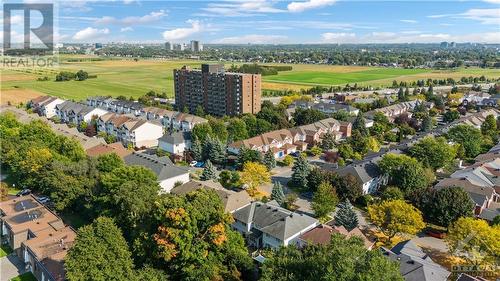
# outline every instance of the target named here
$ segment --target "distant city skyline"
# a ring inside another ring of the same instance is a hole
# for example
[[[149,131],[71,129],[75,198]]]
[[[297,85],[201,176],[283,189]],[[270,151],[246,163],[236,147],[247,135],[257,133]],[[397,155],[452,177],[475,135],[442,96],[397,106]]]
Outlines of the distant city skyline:
[[[65,43],[116,42],[141,43],[188,43],[192,40],[197,40],[204,44],[248,44],[347,43],[438,43],[443,41],[489,43],[500,43],[500,0],[474,1],[344,1],[326,0],[284,1],[262,0],[246,1],[242,0],[230,1],[141,1],[127,0],[103,1],[95,0],[79,1],[59,1],[58,6],[58,26],[57,41]],[[22,14],[13,14],[12,22],[22,30]],[[13,42],[20,38],[22,33],[14,27]],[[13,4],[20,1],[4,1]]]

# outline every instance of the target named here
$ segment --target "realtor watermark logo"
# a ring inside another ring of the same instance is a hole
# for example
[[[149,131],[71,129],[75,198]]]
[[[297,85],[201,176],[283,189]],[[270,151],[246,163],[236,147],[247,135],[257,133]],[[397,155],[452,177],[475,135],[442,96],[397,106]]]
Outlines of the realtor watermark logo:
[[[3,3],[3,36],[2,55],[3,67],[12,68],[20,68],[53,67],[57,62],[54,39],[55,22],[54,20],[55,8],[54,3]]]

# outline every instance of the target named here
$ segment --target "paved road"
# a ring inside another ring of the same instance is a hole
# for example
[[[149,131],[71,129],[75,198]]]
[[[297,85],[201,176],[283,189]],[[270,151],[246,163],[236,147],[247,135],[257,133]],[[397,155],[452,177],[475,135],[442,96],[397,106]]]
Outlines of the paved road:
[[[21,260],[14,254],[11,254],[5,257],[1,258],[0,259],[0,281],[8,281],[13,278],[25,272],[25,270]]]

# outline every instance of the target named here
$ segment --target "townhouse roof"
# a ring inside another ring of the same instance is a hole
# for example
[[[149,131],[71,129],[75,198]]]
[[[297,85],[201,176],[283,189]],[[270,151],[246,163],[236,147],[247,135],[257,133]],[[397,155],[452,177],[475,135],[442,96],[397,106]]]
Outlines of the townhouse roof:
[[[342,176],[346,176],[346,175],[350,174],[357,178],[361,183],[366,183],[370,181],[375,178],[379,177],[381,175],[381,171],[375,163],[370,161],[368,162],[364,162],[356,164],[349,165],[344,167],[337,170],[337,173]]]
[[[133,153],[124,157],[124,162],[128,165],[133,165],[142,166],[152,170],[156,174],[159,181],[162,181],[170,178],[189,173],[187,169],[180,167],[174,165],[171,160],[167,157],[159,157],[153,154],[149,154],[136,152]]]
[[[39,203],[36,200],[32,195],[27,195],[8,200],[0,203],[0,209],[5,216],[1,218],[11,230],[14,233],[24,232],[29,230],[33,233],[46,229],[59,229],[64,227],[62,220],[49,210]]]
[[[208,120],[204,118],[195,115],[184,113],[179,112],[172,118],[176,118],[174,119],[181,122],[188,122],[194,124],[203,123],[208,122]]]
[[[46,95],[44,96],[39,96],[35,98],[34,97],[31,101],[31,103],[36,104],[40,104],[44,103],[52,97],[47,95]]]
[[[124,157],[133,153],[133,151],[126,148],[125,148],[121,142],[114,142],[116,143],[108,144],[100,144],[90,148],[86,150],[86,154],[89,156],[97,157],[101,155],[113,153],[117,154],[119,157],[123,159]]]
[[[98,118],[100,119],[106,123],[110,123],[114,125],[112,126],[119,127],[126,122],[127,122],[132,119],[132,117],[120,114],[112,113],[107,113],[103,115]]]
[[[119,107],[132,108],[130,109],[138,110],[143,109],[141,108],[145,107],[143,104],[136,101],[122,100],[113,100],[111,103],[116,106]]]
[[[495,190],[491,187],[477,185],[465,178],[447,178],[438,182],[435,186],[437,188],[453,187],[454,186],[461,187],[470,194],[473,200],[477,203],[480,198],[478,195],[484,196],[487,198],[491,198],[495,194]],[[483,204],[478,204],[481,205]]]
[[[500,214],[500,203],[496,202],[491,202],[489,206],[488,207],[483,209],[479,215],[479,217],[488,221],[493,221],[495,217],[499,216]]]
[[[85,150],[94,147],[94,146],[106,144],[105,139],[94,137],[89,137],[84,134],[80,132],[75,128],[71,128],[64,124],[57,124],[49,122],[49,125],[54,133],[68,137],[73,139],[80,143]]]
[[[63,103],[56,105],[56,108],[61,111],[72,111],[76,114],[82,114],[84,115],[94,110],[95,110],[95,108],[84,104],[71,101],[64,101]]]
[[[220,183],[212,181],[200,181],[192,180],[184,184],[176,187],[175,187],[170,191],[174,194],[181,195],[186,194],[199,189],[203,189],[214,190],[222,201],[224,207],[226,212],[232,212],[245,206],[251,203],[252,199],[245,190],[236,191],[225,189]]]
[[[384,255],[393,260],[398,262],[400,266],[400,273],[406,281],[445,281],[451,273],[432,260],[428,255],[423,252],[423,250],[410,240],[399,243],[390,250],[383,248],[381,249]]]
[[[171,111],[166,109],[155,107],[146,107],[142,108],[142,111],[146,113],[150,113],[155,114],[161,116],[167,116],[171,118],[177,114],[179,112]]]
[[[342,226],[337,226],[333,224],[332,220],[329,224],[322,224],[316,227],[301,235],[299,238],[309,243],[326,245],[330,243],[332,235],[336,233],[341,234],[349,238],[354,236],[361,238],[366,248],[371,248],[375,242],[370,241],[361,231],[359,228],[355,228],[349,231]]]
[[[350,105],[336,103],[324,102],[315,102],[299,100],[293,103],[294,106],[304,108],[312,108],[321,111],[339,111],[343,110],[349,112],[356,111],[360,110]]]
[[[284,241],[296,235],[307,228],[318,223],[316,219],[306,215],[292,212],[269,202],[268,203],[258,202],[252,202],[252,203],[234,212],[233,217],[239,221],[247,224],[252,223],[253,227],[269,235]]]
[[[69,248],[72,247],[76,238],[76,232],[70,227],[65,227],[58,230],[47,229],[36,233],[37,236],[22,243],[31,251],[38,261],[40,261],[50,274],[56,281],[61,281],[65,280],[64,258],[66,257]]]
[[[184,143],[191,140],[191,132],[172,132],[174,133],[166,134],[165,134],[160,138],[157,140],[160,142],[172,144],[179,144]]]

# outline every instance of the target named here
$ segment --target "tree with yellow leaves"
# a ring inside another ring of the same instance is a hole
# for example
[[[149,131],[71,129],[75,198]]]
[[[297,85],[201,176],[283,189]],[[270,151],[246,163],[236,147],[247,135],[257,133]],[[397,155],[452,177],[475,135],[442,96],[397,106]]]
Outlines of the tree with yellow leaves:
[[[267,183],[271,183],[271,173],[267,170],[266,166],[255,162],[247,162],[243,165],[243,169],[241,173],[241,182],[247,185],[250,192],[255,192],[256,188],[261,185]]]
[[[368,213],[371,220],[378,227],[388,236],[390,241],[396,234],[400,233],[415,234],[425,227],[421,213],[418,209],[402,200],[388,200],[375,205],[368,206]]]
[[[481,264],[482,263],[490,264],[499,258],[500,248],[500,225],[491,226],[484,220],[468,217],[464,217],[459,219],[449,227],[446,241],[449,247],[451,253],[457,256],[463,257],[475,263]]]

